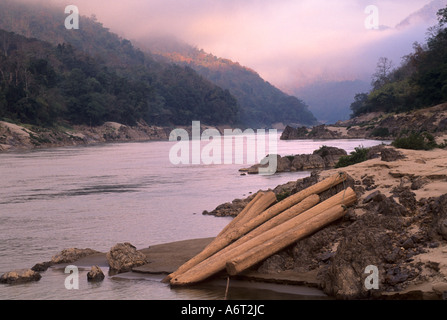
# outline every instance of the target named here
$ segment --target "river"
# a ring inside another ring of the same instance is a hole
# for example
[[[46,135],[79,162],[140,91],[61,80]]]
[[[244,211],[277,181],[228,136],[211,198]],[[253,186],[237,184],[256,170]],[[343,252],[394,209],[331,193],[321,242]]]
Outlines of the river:
[[[90,146],[53,148],[0,154],[0,275],[13,269],[30,268],[36,263],[50,260],[52,256],[66,248],[90,248],[105,252],[118,242],[129,242],[138,248],[145,248],[151,245],[196,238],[214,237],[231,219],[202,215],[203,210],[211,211],[220,204],[248,196],[251,192],[273,188],[278,185],[305,177],[309,172],[284,173],[272,175],[241,175],[237,170],[245,166],[236,164],[204,165],[173,165],[169,158],[169,153],[175,142],[158,141],[154,142],[114,143]],[[159,281],[159,277],[143,280],[114,280],[107,277],[102,283],[96,284],[81,282],[79,290],[67,290],[64,285],[65,273],[50,269],[42,274],[42,279],[38,282],[19,285],[0,285],[0,299],[164,299],[221,299],[223,293],[221,289],[210,288],[174,290]],[[359,146],[369,147],[382,142],[367,140],[332,140],[328,141],[308,140],[282,141],[278,139],[278,153],[282,155],[309,153],[323,145],[340,147],[350,152]],[[239,294],[245,298],[258,297],[260,288],[246,291],[240,289]],[[291,292],[282,292],[287,295],[297,293]]]

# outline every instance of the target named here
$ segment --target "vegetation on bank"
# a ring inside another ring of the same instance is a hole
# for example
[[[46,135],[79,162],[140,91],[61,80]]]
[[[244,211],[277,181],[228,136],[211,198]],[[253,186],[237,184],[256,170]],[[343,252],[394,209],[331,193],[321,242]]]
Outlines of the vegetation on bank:
[[[341,168],[356,164],[356,163],[360,163],[365,161],[368,160],[367,155],[369,150],[368,148],[360,147],[356,147],[354,151],[352,151],[349,155],[340,157],[340,158],[337,163],[336,162],[335,168]]]
[[[447,141],[443,143],[439,144],[436,142],[434,136],[429,133],[425,132],[421,133],[417,132],[413,132],[408,135],[400,137],[396,139],[392,142],[392,145],[397,148],[416,150],[431,150],[435,148],[446,148],[447,144]]]
[[[368,93],[358,93],[350,107],[352,111],[352,118],[367,113],[381,111],[388,113],[398,113],[437,105],[447,101],[447,27],[447,7],[438,11],[438,25],[429,29],[429,35],[426,44],[413,43],[414,51],[403,58],[401,64],[398,68],[393,68],[393,62],[384,57],[380,58],[375,72],[372,77],[372,90]],[[377,134],[385,134],[383,131]]]
[[[434,136],[429,133],[425,132],[422,133],[414,132],[406,136],[402,136],[394,140],[391,145],[397,148],[415,150],[431,150],[437,148],[447,148],[447,139],[444,143],[438,144],[435,140]],[[365,148],[362,146],[357,148],[348,155],[340,157],[338,162],[336,163],[335,168],[341,168],[345,167],[366,161],[370,158],[368,156],[371,148]]]

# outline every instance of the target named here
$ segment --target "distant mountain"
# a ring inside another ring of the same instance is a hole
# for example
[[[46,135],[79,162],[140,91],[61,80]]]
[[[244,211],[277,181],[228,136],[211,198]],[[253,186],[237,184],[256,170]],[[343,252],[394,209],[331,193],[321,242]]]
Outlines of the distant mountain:
[[[316,119],[303,101],[295,97],[286,94],[263,79],[253,70],[227,59],[220,58],[173,38],[164,37],[160,38],[148,37],[139,41],[140,46],[152,52],[154,57],[158,57],[158,60],[170,62],[190,67],[207,79],[230,92],[237,99],[240,106],[241,122],[246,125],[255,126],[269,126],[276,123],[295,125],[312,125],[316,123]]]
[[[95,125],[105,121],[122,121],[127,124],[132,124],[139,120],[143,120],[150,124],[165,125],[190,125],[194,119],[210,125],[239,123],[239,109],[237,101],[230,93],[202,77],[190,68],[154,60],[151,55],[136,48],[129,40],[121,38],[110,32],[93,18],[80,17],[80,30],[67,30],[64,25],[65,18],[64,9],[39,5],[26,4],[7,0],[1,0],[0,5],[0,28],[8,32],[1,32],[0,45],[0,69],[2,77],[0,81],[0,117],[7,117],[16,120],[48,125],[61,118],[75,123]],[[40,39],[32,45],[38,49],[34,50],[24,44],[32,42],[32,38]],[[57,106],[57,110],[52,110],[50,117],[44,114],[48,108]],[[52,82],[48,82],[46,71],[51,75]],[[11,31],[24,37],[16,37]]]
[[[422,23],[426,25],[429,24],[434,24],[436,21],[436,14],[439,10],[447,5],[447,0],[434,0],[424,6],[420,9],[413,13],[396,25],[395,29],[400,29],[408,27],[413,25]]]
[[[309,105],[310,109],[320,122],[327,124],[333,124],[340,120],[346,120],[350,118],[351,111],[349,107],[354,99],[355,94],[363,92],[368,92],[370,89],[370,84],[367,82],[359,80],[355,80],[353,81],[327,82],[322,82],[303,87],[295,90],[295,94],[303,98]]]

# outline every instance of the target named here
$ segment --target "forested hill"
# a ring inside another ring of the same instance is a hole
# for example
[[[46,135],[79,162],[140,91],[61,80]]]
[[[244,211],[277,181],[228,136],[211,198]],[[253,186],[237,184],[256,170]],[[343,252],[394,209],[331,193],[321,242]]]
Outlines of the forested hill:
[[[40,113],[34,109],[56,108],[49,111],[50,122],[59,117],[87,124],[105,121],[121,121],[128,124],[141,118],[150,124],[165,125],[187,125],[194,119],[210,125],[229,124],[244,126],[269,126],[276,122],[305,125],[315,124],[316,120],[303,101],[285,94],[262,79],[254,72],[229,61],[213,58],[213,63],[218,62],[219,69],[207,68],[204,62],[211,56],[202,57],[203,52],[197,52],[200,63],[185,64],[178,60],[162,59],[147,50],[141,51],[131,42],[118,36],[107,29],[93,16],[89,18],[81,16],[79,30],[67,30],[64,25],[65,17],[64,8],[58,8],[20,3],[10,0],[1,0],[0,5],[0,28],[23,36],[29,39],[34,38],[50,43],[53,47],[46,56],[33,56],[32,52],[23,53],[21,47],[11,46],[8,39],[21,42],[7,33],[0,40],[0,59],[7,59],[10,73],[13,59],[19,59],[21,64],[29,71],[31,60],[45,60],[48,67],[57,73],[54,88],[42,83],[34,93],[26,91],[18,79],[16,88],[12,88],[4,80],[1,84],[0,117],[22,118],[23,112],[14,109],[28,109],[31,119],[33,113]],[[79,82],[89,79],[93,86],[83,84],[84,91],[74,94],[60,87],[69,78]],[[55,55],[60,44],[64,50],[72,50],[74,54],[71,64]],[[106,72],[107,78],[102,77],[101,72]],[[35,122],[47,122],[44,118]],[[122,86],[113,81],[124,82]],[[119,87],[127,89],[113,91]]]
[[[64,25],[66,16],[63,8],[55,9],[33,5],[26,5],[7,0],[1,0],[0,6],[0,33],[0,118],[29,123],[44,125],[51,125],[60,120],[67,120],[75,124],[96,125],[106,121],[115,121],[133,125],[137,120],[144,120],[150,124],[167,125],[190,125],[192,120],[199,120],[207,124],[233,124],[239,122],[239,109],[237,101],[228,91],[221,88],[196,73],[193,69],[156,61],[149,55],[134,47],[131,42],[110,32],[93,19],[81,17],[79,30],[67,30]]]
[[[355,101],[351,104],[352,118],[366,113],[375,112],[397,113],[434,106],[447,101],[447,7],[437,12],[439,23],[427,31],[428,37],[426,44],[414,43],[414,52],[404,57],[400,66],[394,68],[390,60],[384,57],[379,60],[376,71],[372,77],[372,84],[373,88],[370,92],[356,94]]]
[[[252,125],[279,123],[301,125],[309,125],[316,124],[317,120],[303,101],[293,96],[288,95],[260,77],[258,73],[231,60],[220,58],[173,38],[158,38],[150,37],[141,40],[141,46],[150,50],[155,56],[157,55],[167,61],[190,67],[209,80],[221,87],[229,90],[231,94],[237,98],[241,108],[241,118],[243,122]]]

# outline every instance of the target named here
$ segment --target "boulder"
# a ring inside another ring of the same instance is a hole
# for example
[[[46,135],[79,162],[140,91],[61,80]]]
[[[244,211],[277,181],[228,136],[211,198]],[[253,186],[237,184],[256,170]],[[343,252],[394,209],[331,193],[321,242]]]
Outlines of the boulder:
[[[41,275],[37,272],[30,269],[19,269],[21,270],[16,270],[8,272],[4,274],[0,277],[0,283],[9,284],[18,284],[30,282],[34,281],[38,281],[41,279]]]
[[[119,273],[131,271],[133,267],[141,266],[148,263],[146,255],[136,250],[136,247],[131,244],[126,242],[127,243],[119,243],[112,247],[110,251],[106,255],[106,257],[110,267],[110,271],[113,273]]]
[[[302,170],[319,169],[323,169],[325,168],[325,164],[323,159],[321,156],[314,154],[303,154],[299,155],[296,155],[293,159],[292,164],[292,168],[298,171]]]
[[[277,164],[277,172],[290,172],[291,170],[291,165],[292,163],[288,156],[282,157],[278,155]]]
[[[374,212],[386,216],[399,216],[397,217],[405,216],[409,216],[410,214],[404,206],[396,202],[393,197],[386,197],[383,193],[379,193],[374,195],[374,196],[368,204],[366,208],[371,212]]]
[[[37,272],[41,272],[45,271],[54,264],[50,261],[46,261],[48,262],[37,263],[30,269]]]
[[[308,130],[306,127],[294,128],[290,126],[286,126],[280,138],[282,140],[288,140],[305,139],[307,138]]]
[[[341,134],[338,132],[329,130],[326,126],[327,125],[321,125],[311,128],[313,129],[309,132],[308,137],[314,139],[332,139],[341,138]]]
[[[87,280],[90,282],[99,282],[104,280],[105,276],[103,272],[99,266],[92,266],[91,270],[88,272],[87,276]]]
[[[403,218],[395,216],[385,216],[374,213],[365,213],[343,231],[343,235],[335,253],[330,259],[331,262],[328,267],[322,274],[323,282],[323,290],[328,294],[338,299],[362,299],[369,298],[399,284],[409,278],[410,272],[403,269],[395,269],[389,270],[390,266],[387,260],[395,250],[398,245],[403,224]],[[365,268],[371,265],[378,267],[379,290],[369,290],[364,286],[367,275]],[[393,258],[395,263],[402,261],[405,257],[404,253],[398,250]]]
[[[427,224],[429,227],[428,234],[432,240],[438,240],[440,236],[442,239],[447,240],[447,193],[441,196],[436,198],[429,198],[423,208],[422,207],[423,212],[429,213],[429,217],[432,223]]]
[[[84,249],[72,248],[68,248],[70,249],[65,249],[58,254],[52,257],[51,261],[51,265],[52,264],[71,263],[87,256],[94,254],[99,253],[98,251],[88,248]]]
[[[390,162],[400,160],[405,158],[405,156],[399,151],[393,148],[383,148],[381,152],[381,160],[383,161]]]
[[[335,147],[323,146],[319,149],[314,151],[313,154],[315,155],[319,155],[323,160],[326,168],[331,168],[335,166],[341,156],[346,156],[347,152],[343,149]]]

